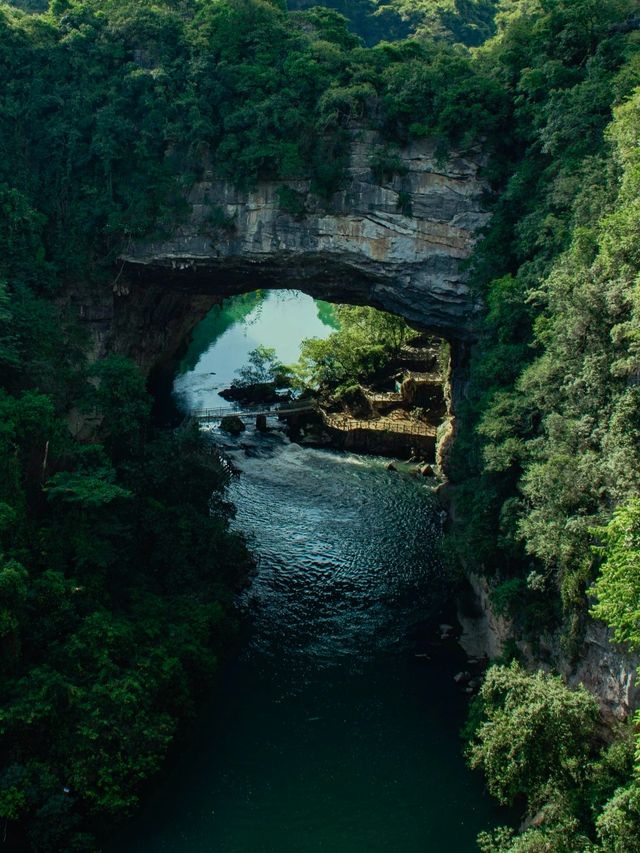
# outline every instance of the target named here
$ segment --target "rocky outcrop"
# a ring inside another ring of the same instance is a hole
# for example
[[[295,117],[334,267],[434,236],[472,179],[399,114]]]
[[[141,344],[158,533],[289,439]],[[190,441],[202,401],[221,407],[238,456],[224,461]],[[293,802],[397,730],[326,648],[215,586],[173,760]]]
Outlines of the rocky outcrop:
[[[164,287],[222,296],[267,287],[296,288],[329,300],[373,305],[398,313],[417,325],[455,341],[472,339],[477,305],[468,288],[461,265],[469,255],[488,216],[481,204],[486,187],[479,174],[483,159],[479,150],[451,154],[445,162],[439,161],[433,141],[418,141],[399,152],[394,164],[395,176],[379,182],[371,166],[383,145],[373,131],[354,130],[348,179],[344,188],[326,203],[311,193],[309,180],[288,182],[285,192],[281,181],[261,183],[252,190],[242,190],[217,179],[205,168],[202,179],[193,184],[188,195],[188,216],[164,238],[134,242],[121,257],[124,267],[120,291],[126,295],[140,282],[162,282]]]
[[[572,660],[564,652],[559,632],[552,634],[543,634],[533,643],[519,639],[512,622],[496,614],[490,601],[490,587],[486,579],[470,573],[468,577],[472,596],[466,596],[459,601],[458,618],[462,631],[459,642],[470,657],[494,660],[502,655],[507,641],[513,641],[525,664],[532,669],[544,669],[559,672],[571,688],[582,684],[597,698],[605,722],[610,725],[625,719],[640,706],[640,687],[637,676],[637,668],[640,663],[640,658],[613,642],[611,633],[604,624],[591,620],[587,622],[578,656]]]
[[[466,654],[471,658],[495,660],[503,654],[505,643],[512,637],[513,629],[511,621],[496,614],[490,602],[490,588],[486,578],[470,573],[467,576],[470,594],[459,600],[458,605],[457,617],[462,630],[459,642]]]
[[[540,638],[540,651],[534,654],[525,643],[519,644],[524,654],[532,660],[537,660],[541,654],[550,661],[553,667],[563,675],[568,685],[574,687],[581,683],[597,698],[605,721],[610,724],[626,719],[640,704],[640,688],[637,677],[637,668],[640,663],[640,658],[613,642],[612,633],[603,623],[589,620],[586,626],[577,661],[569,660],[563,652],[559,637],[555,635]]]
[[[151,378],[152,386],[163,387],[162,376],[171,374],[176,356],[199,321],[223,297],[260,288],[296,288],[329,300],[382,307],[402,315],[419,328],[435,332],[451,341],[453,362],[464,367],[478,306],[467,287],[463,265],[488,217],[481,204],[486,187],[479,174],[484,160],[479,150],[454,153],[441,163],[432,141],[422,140],[397,153],[396,174],[378,181],[371,163],[383,148],[379,137],[369,130],[354,131],[348,179],[342,191],[322,203],[311,191],[310,181],[288,182],[289,200],[282,195],[282,182],[262,182],[250,192],[216,180],[207,167],[188,193],[187,215],[163,238],[131,242],[115,269],[111,288],[86,287],[78,282],[65,297],[69,311],[78,315],[89,333],[92,359],[113,351],[132,357]],[[464,369],[451,374],[452,406],[463,395]],[[295,211],[289,211],[292,191],[296,200]]]

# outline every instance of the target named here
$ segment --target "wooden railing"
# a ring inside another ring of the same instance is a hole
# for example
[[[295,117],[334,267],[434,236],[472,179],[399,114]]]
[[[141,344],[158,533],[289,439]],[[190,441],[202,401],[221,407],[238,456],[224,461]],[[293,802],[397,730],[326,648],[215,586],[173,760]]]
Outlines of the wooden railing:
[[[225,407],[195,410],[190,413],[189,417],[201,422],[220,420],[225,417],[229,416],[233,416],[241,418],[251,418],[261,416],[276,416],[303,413],[312,411],[315,407],[313,402],[309,401],[303,403],[283,404],[266,407],[262,407],[238,409],[233,409]]]
[[[326,426],[343,431],[364,430],[371,430],[402,434],[430,437],[435,437],[437,430],[435,426],[424,423],[401,421],[385,418],[373,420],[361,420],[339,415],[335,415],[323,413],[323,418]]]

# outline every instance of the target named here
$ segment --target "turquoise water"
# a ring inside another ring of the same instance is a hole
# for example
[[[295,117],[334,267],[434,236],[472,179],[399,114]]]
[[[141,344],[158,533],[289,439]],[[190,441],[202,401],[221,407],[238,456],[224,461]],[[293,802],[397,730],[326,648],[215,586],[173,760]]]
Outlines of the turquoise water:
[[[388,460],[299,447],[277,430],[264,436],[250,429],[236,440],[217,436],[242,474],[233,480],[229,496],[238,508],[234,524],[248,536],[259,563],[254,579],[237,604],[248,625],[248,637],[237,660],[227,667],[212,697],[189,734],[188,743],[147,798],[143,812],[116,836],[109,851],[162,853],[472,853],[477,832],[499,822],[500,815],[483,790],[481,779],[465,768],[458,734],[467,701],[452,677],[465,664],[459,650],[440,641],[438,628],[448,583],[436,549],[441,535],[439,509],[421,479],[387,470]],[[175,386],[202,404],[193,391],[204,374],[225,375],[242,364],[222,364],[213,356],[230,328],[192,359]],[[278,302],[278,320],[292,350],[318,318],[314,303]],[[255,339],[256,328],[235,330],[243,342],[245,333]],[[286,325],[289,307],[296,324]]]
[[[313,337],[325,338],[337,327],[331,306],[299,292],[286,291],[260,291],[227,300],[223,306],[216,306],[195,330],[191,344],[180,364],[174,384],[174,396],[179,408],[184,410],[233,406],[218,395],[219,391],[232,385],[238,369],[246,364],[249,353],[259,345],[273,348],[278,359],[286,365],[298,361],[302,339]]]

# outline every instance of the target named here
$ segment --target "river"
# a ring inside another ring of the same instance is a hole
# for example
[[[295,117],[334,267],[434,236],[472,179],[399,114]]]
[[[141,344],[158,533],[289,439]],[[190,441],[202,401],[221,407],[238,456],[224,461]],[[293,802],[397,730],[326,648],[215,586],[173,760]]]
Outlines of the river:
[[[247,535],[258,560],[256,575],[238,603],[251,630],[239,657],[225,669],[215,692],[190,733],[189,742],[147,799],[141,814],[120,831],[111,848],[114,853],[370,853],[473,853],[477,831],[495,825],[500,815],[483,790],[482,780],[465,767],[458,733],[465,716],[466,697],[452,677],[465,663],[454,644],[441,642],[438,624],[443,618],[447,581],[438,553],[441,515],[428,488],[409,471],[387,471],[388,460],[299,447],[276,430],[264,436],[250,429],[237,439],[221,438],[241,474],[233,479],[229,494],[238,509],[234,524]],[[331,333],[331,309],[299,294],[274,292],[235,300],[203,320],[175,378],[175,397],[184,409],[220,405],[217,395],[257,342],[275,347],[282,361],[294,361],[302,337]]]

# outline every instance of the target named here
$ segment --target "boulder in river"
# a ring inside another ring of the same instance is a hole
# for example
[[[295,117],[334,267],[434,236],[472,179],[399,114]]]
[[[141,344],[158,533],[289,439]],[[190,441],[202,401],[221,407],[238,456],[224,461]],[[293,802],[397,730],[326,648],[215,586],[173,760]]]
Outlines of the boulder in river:
[[[228,415],[223,417],[220,424],[220,429],[223,431],[236,436],[242,433],[246,428],[244,422],[239,416],[233,415]]]

